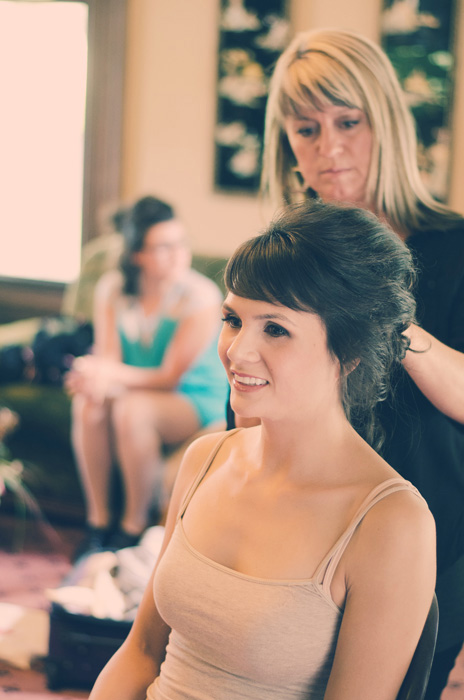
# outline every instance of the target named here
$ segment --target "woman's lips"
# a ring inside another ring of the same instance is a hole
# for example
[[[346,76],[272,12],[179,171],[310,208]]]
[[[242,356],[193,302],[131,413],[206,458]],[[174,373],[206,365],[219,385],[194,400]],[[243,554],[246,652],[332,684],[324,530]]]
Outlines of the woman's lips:
[[[236,372],[232,372],[234,385],[239,388],[251,389],[260,388],[268,384],[267,380],[251,375],[240,374]]]
[[[330,169],[326,169],[320,172],[320,175],[335,176],[341,175],[345,173],[349,172],[350,168],[332,168]]]

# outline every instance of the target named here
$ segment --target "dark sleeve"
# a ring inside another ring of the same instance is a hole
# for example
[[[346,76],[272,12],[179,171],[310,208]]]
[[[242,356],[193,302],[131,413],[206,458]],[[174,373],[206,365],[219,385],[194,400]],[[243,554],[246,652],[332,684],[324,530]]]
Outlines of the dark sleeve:
[[[417,313],[418,323],[440,341],[457,350],[464,351],[464,222],[451,229],[425,231],[413,236],[407,243],[413,253],[418,270],[418,278],[415,293],[417,304]]]
[[[464,278],[463,278],[451,305],[450,314],[450,346],[464,353]]]

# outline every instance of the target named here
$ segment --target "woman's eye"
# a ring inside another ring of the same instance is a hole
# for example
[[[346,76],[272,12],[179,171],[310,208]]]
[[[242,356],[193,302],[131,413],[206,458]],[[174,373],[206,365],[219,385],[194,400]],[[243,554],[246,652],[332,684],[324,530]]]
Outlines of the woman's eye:
[[[303,137],[308,137],[312,136],[315,132],[315,128],[311,127],[303,127],[305,128],[300,128],[297,133]]]
[[[287,330],[281,326],[277,324],[268,324],[265,329],[265,332],[272,337],[279,337],[288,336],[289,334]]]
[[[354,120],[345,120],[342,122],[342,126],[343,128],[348,130],[353,128],[354,127],[358,124],[359,124],[359,120]]]
[[[222,319],[223,322],[228,325],[232,328],[240,328],[241,324],[239,318],[231,314],[226,314]]]

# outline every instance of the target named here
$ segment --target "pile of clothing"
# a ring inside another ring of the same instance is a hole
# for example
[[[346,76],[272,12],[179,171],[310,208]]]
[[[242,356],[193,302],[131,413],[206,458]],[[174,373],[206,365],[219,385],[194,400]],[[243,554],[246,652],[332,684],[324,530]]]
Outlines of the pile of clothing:
[[[78,561],[76,565],[58,588],[47,589],[46,593],[49,600],[60,605],[67,611],[75,614],[88,615],[96,618],[133,621],[136,612],[160,551],[164,535],[164,526],[155,526],[146,530],[138,545],[115,551],[107,551],[94,553]]]

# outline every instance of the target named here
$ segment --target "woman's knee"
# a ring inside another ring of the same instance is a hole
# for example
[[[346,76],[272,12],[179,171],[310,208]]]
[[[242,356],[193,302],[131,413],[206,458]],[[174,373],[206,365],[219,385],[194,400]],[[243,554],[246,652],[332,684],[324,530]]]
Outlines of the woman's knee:
[[[155,400],[154,402],[152,396],[150,401],[141,392],[128,392],[113,401],[111,416],[112,424],[114,430],[117,435],[121,437],[135,435],[141,431],[146,430],[157,432],[157,405]]]
[[[72,401],[72,419],[74,424],[93,426],[99,426],[105,423],[107,416],[108,410],[106,405],[98,404],[94,402],[84,395],[76,395]]]

